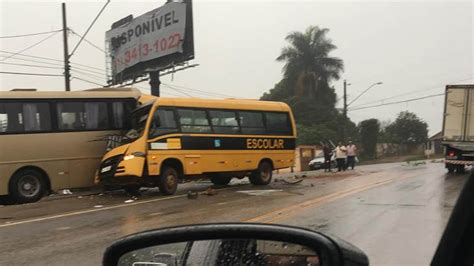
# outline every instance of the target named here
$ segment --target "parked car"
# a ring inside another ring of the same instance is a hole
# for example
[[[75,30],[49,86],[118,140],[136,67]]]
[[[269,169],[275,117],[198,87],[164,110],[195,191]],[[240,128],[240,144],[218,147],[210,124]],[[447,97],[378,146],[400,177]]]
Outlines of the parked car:
[[[308,165],[311,171],[312,170],[318,170],[323,169],[325,168],[324,161],[324,155],[321,151],[321,153],[317,155],[314,159],[310,161]],[[331,168],[335,168],[336,166],[335,155],[333,155],[331,159]]]

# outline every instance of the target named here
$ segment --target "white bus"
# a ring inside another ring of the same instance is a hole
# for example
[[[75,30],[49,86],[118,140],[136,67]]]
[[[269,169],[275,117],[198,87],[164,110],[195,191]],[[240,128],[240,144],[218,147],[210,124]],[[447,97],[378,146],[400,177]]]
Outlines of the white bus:
[[[140,100],[152,96],[142,96],[138,90],[129,88],[121,89],[95,89],[83,91],[65,92],[12,91],[6,92],[0,92],[0,195],[7,195],[17,203],[33,202],[52,191],[67,188],[89,187],[94,185],[94,176],[102,158],[106,151],[107,141],[112,135],[119,135],[128,128],[128,116]]]

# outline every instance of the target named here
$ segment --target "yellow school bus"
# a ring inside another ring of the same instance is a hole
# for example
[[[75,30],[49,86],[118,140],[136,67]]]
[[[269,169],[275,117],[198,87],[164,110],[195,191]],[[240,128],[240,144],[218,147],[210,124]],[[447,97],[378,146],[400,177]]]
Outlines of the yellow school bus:
[[[251,183],[257,185],[270,184],[273,170],[293,166],[296,135],[295,124],[291,109],[285,103],[253,100],[227,99],[222,100],[171,98],[158,98],[143,105],[132,113],[132,128],[126,135],[128,143],[111,150],[104,157],[95,181],[106,186],[121,186],[131,193],[136,193],[141,186],[153,187],[158,186],[162,193],[168,195],[174,194],[180,178],[207,177],[215,184],[221,185],[228,184],[233,177],[249,177]]]
[[[128,88],[121,89],[95,89],[83,91],[66,92],[54,91],[45,92],[31,91],[14,91],[0,92],[0,196],[8,195],[16,202],[21,203],[37,201],[48,192],[66,188],[93,187],[95,173],[107,148],[109,137],[116,135],[120,136],[129,129],[129,116],[138,104],[140,98],[145,97],[145,102],[149,96],[142,96],[139,90]]]

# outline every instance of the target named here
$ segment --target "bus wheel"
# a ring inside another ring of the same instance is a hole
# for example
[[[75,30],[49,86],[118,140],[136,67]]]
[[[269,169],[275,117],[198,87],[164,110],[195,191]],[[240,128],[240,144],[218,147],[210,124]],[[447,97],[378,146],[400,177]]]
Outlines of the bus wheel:
[[[249,178],[250,182],[255,185],[266,185],[270,183],[271,182],[273,169],[271,164],[266,161],[262,161],[259,165],[258,169],[251,174]]]
[[[178,174],[176,170],[174,168],[170,167],[165,167],[162,172],[159,178],[158,185],[160,192],[164,194],[165,195],[172,195],[176,193],[178,182]]]
[[[26,203],[35,202],[39,200],[45,194],[46,186],[42,174],[35,170],[30,169],[26,169],[19,172],[15,174],[12,178],[10,182],[9,189],[10,194],[14,201],[18,203]]]
[[[228,177],[216,175],[217,176],[214,176],[210,177],[211,182],[215,185],[227,185],[231,181],[232,177]]]

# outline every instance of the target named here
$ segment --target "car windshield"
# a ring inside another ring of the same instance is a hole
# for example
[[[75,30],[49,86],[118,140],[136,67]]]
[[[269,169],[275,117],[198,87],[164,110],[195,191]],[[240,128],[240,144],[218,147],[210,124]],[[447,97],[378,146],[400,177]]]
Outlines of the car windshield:
[[[441,0],[406,1],[402,0],[280,0],[226,1],[204,0],[72,0],[68,1],[0,0],[0,265],[101,265],[103,251],[117,239],[146,230],[184,225],[221,222],[278,224],[303,228],[344,239],[365,252],[373,265],[429,265],[457,198],[474,166],[474,0],[455,1]],[[175,256],[165,251],[161,258],[173,265]],[[194,250],[197,257],[204,245]]]

